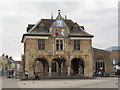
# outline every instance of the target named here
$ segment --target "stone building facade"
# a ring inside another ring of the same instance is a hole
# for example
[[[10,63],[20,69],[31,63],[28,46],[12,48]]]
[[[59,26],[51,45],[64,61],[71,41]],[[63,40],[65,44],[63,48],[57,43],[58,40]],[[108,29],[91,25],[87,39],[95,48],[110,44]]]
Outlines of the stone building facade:
[[[12,59],[13,58],[8,56],[8,55],[2,54],[4,55],[0,56],[0,75],[8,77],[14,77],[15,79],[17,71],[19,74],[20,70],[19,72],[17,66],[19,64],[20,67],[21,65],[21,61],[16,61]]]
[[[99,72],[100,71],[106,73],[104,74],[109,74],[107,73],[111,74],[115,73],[114,72],[112,60],[112,55],[110,51],[103,50],[101,49],[93,48],[93,56],[94,54],[93,59],[94,62],[93,63],[93,68],[94,72]]]
[[[120,46],[113,46],[106,49],[107,50],[111,52],[111,55],[113,62],[115,73],[116,75],[120,75]]]
[[[29,24],[27,28],[27,33],[24,34],[22,38],[22,43],[24,43],[24,53],[22,63],[23,72],[27,71],[29,72],[29,76],[31,77],[37,74],[41,76],[78,76],[93,77],[94,67],[94,58],[92,44],[92,39],[94,36],[90,34],[85,31],[84,26],[80,26],[76,23],[71,20],[66,18],[67,17],[63,18],[61,15],[59,10],[58,12],[58,16],[54,20],[53,17],[50,19],[42,19],[36,24]]]

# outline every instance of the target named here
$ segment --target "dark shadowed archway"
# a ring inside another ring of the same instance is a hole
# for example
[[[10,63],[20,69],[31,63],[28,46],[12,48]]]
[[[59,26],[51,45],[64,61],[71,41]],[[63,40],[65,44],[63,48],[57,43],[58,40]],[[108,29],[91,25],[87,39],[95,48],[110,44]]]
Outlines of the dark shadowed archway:
[[[53,76],[57,76],[58,74],[58,76],[65,75],[66,74],[65,67],[65,61],[67,61],[63,58],[62,57],[58,58],[54,58],[52,62],[52,74]]]
[[[72,70],[71,75],[79,75],[84,74],[84,62],[79,58],[74,58],[71,62],[71,68]]]
[[[96,62],[96,72],[105,72],[105,63],[103,59],[104,58],[101,58],[99,57]]]

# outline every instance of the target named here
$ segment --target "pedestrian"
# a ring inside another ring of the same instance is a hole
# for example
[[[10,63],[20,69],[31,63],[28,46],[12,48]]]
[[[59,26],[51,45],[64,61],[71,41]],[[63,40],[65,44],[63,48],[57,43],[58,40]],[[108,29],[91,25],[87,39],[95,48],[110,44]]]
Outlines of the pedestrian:
[[[40,80],[40,77],[37,75],[35,75],[35,80]]]
[[[28,70],[27,72],[26,70],[25,75],[26,80],[28,80]]]
[[[103,75],[100,76],[104,77],[104,72],[100,73]]]
[[[101,71],[100,72],[99,70],[98,75],[101,76]]]

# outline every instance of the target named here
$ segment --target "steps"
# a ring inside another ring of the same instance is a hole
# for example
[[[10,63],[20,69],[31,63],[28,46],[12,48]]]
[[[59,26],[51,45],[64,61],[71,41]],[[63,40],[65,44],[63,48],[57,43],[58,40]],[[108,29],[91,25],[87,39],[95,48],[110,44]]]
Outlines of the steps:
[[[43,79],[96,79],[94,77],[90,77],[92,78],[88,77],[78,76],[41,76],[41,78],[40,76],[38,80]],[[35,77],[30,77],[28,80],[35,80]],[[25,78],[21,78],[21,80],[26,80]]]

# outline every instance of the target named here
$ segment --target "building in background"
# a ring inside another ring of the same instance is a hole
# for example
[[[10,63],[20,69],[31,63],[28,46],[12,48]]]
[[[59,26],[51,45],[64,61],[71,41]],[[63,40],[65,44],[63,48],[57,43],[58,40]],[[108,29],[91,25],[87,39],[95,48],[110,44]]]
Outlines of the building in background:
[[[106,49],[107,50],[111,52],[111,54],[112,58],[114,67],[116,74],[119,74],[120,76],[120,46],[113,46]]]
[[[3,59],[1,55],[0,57],[0,77],[2,74],[2,67],[3,61],[2,63]]]
[[[23,72],[28,71],[29,75],[29,77],[32,77],[37,74],[37,75],[42,76],[78,76],[83,77],[81,76],[88,77],[93,77],[94,73],[99,73],[97,72],[105,73],[109,73],[113,72],[112,65],[112,61],[110,57],[110,52],[104,50],[96,49],[92,47],[92,39],[94,36],[86,32],[84,26],[81,26],[69,19],[65,16],[65,18],[61,17],[60,10],[58,12],[58,16],[54,19],[53,20],[53,16],[49,19],[42,19],[36,24],[29,24],[27,28],[27,33],[24,34],[22,38],[22,43],[24,43],[24,54],[22,57],[22,70]]]
[[[21,72],[21,61],[14,61],[15,63],[15,68],[16,66],[15,71],[15,78],[18,78],[20,76]]]
[[[1,71],[0,69],[0,74],[3,76],[10,78],[16,77],[17,74],[15,74],[20,72],[21,61],[20,63],[20,61],[16,61],[12,59],[13,58],[8,56],[8,55],[2,54],[4,55],[0,56],[0,63],[1,61],[0,65]],[[18,65],[19,63],[19,67],[18,69]]]
[[[106,50],[95,48],[93,48],[93,56],[94,54],[93,58],[94,62],[93,67],[96,73],[98,73],[100,71],[104,72],[104,76],[109,76],[106,74],[112,74],[112,76],[115,72],[113,68],[112,60],[111,56],[111,52]]]

